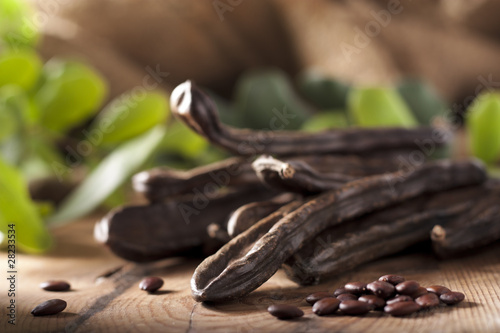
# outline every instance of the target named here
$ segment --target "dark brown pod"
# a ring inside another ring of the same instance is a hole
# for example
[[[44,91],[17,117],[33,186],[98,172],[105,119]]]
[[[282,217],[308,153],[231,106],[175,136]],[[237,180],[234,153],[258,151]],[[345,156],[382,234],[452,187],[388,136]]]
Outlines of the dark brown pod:
[[[320,316],[333,314],[333,313],[337,311],[341,302],[337,299],[336,298],[328,297],[329,298],[324,298],[316,302],[313,307],[312,310],[314,313]]]
[[[268,312],[279,319],[291,319],[301,317],[305,314],[302,310],[295,306],[284,304],[275,304],[268,307]]]
[[[61,312],[65,309],[67,305],[66,301],[59,299],[51,299],[40,304],[34,308],[30,313],[34,316],[38,316],[53,315]]]
[[[65,281],[59,280],[52,280],[41,283],[40,285],[39,285],[41,289],[48,291],[60,291],[58,292],[66,291],[70,290],[71,287],[69,283]]]

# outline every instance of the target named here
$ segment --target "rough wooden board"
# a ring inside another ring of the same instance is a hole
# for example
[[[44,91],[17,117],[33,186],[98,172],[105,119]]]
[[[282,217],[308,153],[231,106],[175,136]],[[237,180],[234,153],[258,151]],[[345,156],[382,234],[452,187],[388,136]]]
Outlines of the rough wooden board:
[[[245,299],[227,304],[207,305],[194,302],[190,295],[189,280],[198,261],[174,259],[146,265],[129,264],[115,257],[93,242],[92,237],[94,217],[56,230],[57,247],[51,254],[43,256],[18,255],[17,325],[13,327],[6,323],[6,280],[2,278],[0,303],[1,311],[0,332],[242,332],[330,332],[334,331],[351,332],[500,332],[500,246],[495,246],[469,257],[440,263],[428,254],[412,254],[385,259],[371,264],[358,270],[344,274],[326,284],[312,287],[302,288],[291,282],[280,272],[260,288]],[[311,309],[304,300],[305,296],[314,291],[333,289],[350,280],[370,281],[385,273],[396,273],[420,281],[423,285],[442,284],[466,293],[466,301],[455,307],[444,307],[403,318],[392,318],[375,311],[364,317],[347,317],[335,315],[328,317],[318,317],[311,313]],[[299,305],[307,313],[302,319],[291,321],[280,321],[269,315],[265,310],[271,303],[289,303]],[[36,304],[51,298],[63,298],[69,303],[67,309],[59,315],[33,318],[29,313]],[[161,275],[166,282],[160,293],[150,295],[137,289],[139,281],[143,275]],[[46,292],[38,288],[38,283],[55,278],[69,280],[73,286],[72,291],[64,293]],[[117,268],[121,269],[106,278],[95,279],[100,275]]]

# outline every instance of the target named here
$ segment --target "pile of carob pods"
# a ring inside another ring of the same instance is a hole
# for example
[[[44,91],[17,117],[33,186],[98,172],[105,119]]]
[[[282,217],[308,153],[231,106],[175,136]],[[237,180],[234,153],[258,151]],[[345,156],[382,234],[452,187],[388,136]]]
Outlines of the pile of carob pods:
[[[221,123],[214,102],[191,82],[187,81],[176,88],[171,95],[171,110],[177,118],[214,144],[232,153],[235,157],[188,171],[180,171],[162,167],[142,172],[133,177],[133,187],[150,201],[148,205],[126,206],[113,210],[95,225],[95,238],[120,257],[134,262],[148,262],[175,256],[206,256],[196,269],[191,280],[192,294],[195,300],[217,302],[243,297],[263,284],[281,267],[292,280],[302,285],[317,284],[340,273],[383,256],[393,254],[422,241],[431,240],[435,253],[444,259],[500,240],[499,206],[500,182],[489,178],[482,164],[475,160],[430,160],[430,155],[446,146],[453,136],[446,128],[429,127],[407,128],[364,128],[336,129],[313,133],[276,130],[263,131],[233,128]],[[383,297],[386,312],[393,314],[418,309],[437,302],[433,296],[403,301],[402,305],[385,302],[392,293]],[[355,312],[361,301],[378,308],[383,303],[372,293],[338,304],[343,313]],[[314,307],[320,313],[334,309],[336,301],[331,297]],[[288,117],[286,113],[272,120],[273,129]],[[382,290],[390,285],[373,283],[366,286],[368,292],[373,287]],[[449,296],[439,295],[441,301],[446,303]],[[407,295],[397,289],[396,294]]]

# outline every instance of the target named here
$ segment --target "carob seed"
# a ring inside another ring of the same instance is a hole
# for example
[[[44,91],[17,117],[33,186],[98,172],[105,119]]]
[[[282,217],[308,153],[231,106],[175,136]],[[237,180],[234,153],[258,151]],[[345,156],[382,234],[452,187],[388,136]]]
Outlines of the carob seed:
[[[411,314],[418,311],[420,309],[420,305],[412,301],[404,301],[402,302],[398,302],[386,305],[384,308],[384,311],[389,314],[393,316],[403,316]]]
[[[374,306],[366,302],[355,300],[345,300],[340,303],[339,308],[342,312],[343,314],[352,315],[362,315],[367,313],[374,308]]]
[[[398,293],[405,295],[411,295],[415,293],[419,289],[420,285],[418,282],[414,281],[406,281],[396,285],[395,288]]]
[[[358,281],[354,282],[351,282],[347,283],[344,287],[346,290],[347,291],[352,294],[359,295],[363,294],[366,290],[366,284],[361,282],[356,282]]]
[[[433,293],[428,293],[426,294],[421,296],[415,299],[415,302],[423,308],[428,308],[435,307],[439,305],[439,299],[437,295]]]
[[[411,295],[412,298],[415,299],[419,297],[428,293],[427,289],[423,287],[419,287],[417,290],[417,291],[412,294]]]
[[[312,305],[313,305],[318,301],[324,298],[332,298],[335,296],[331,293],[327,292],[318,292],[311,294],[306,297],[306,302]]]
[[[346,289],[342,287],[343,288],[339,288],[334,291],[334,296],[340,296],[338,295],[349,293]]]
[[[156,291],[162,287],[164,283],[163,279],[159,277],[147,277],[142,280],[139,285],[139,288],[148,292],[152,293]]]
[[[30,313],[34,316],[40,316],[51,315],[56,314],[61,312],[65,309],[67,305],[66,301],[59,299],[51,299],[40,304],[34,308]]]
[[[375,295],[384,299],[386,299],[390,297],[394,294],[395,290],[395,286],[390,283],[382,281],[376,281],[369,283],[366,287],[367,290],[371,292]]]
[[[464,300],[465,296],[463,293],[459,292],[452,291],[452,292],[445,293],[441,295],[439,297],[441,301],[448,305],[454,305],[459,303]]]
[[[42,283],[39,285],[41,289],[48,291],[66,291],[70,290],[70,285],[68,282],[60,280],[51,280]]]
[[[412,301],[413,301],[413,298],[411,296],[405,295],[400,295],[386,301],[387,305],[392,304],[397,302]]]
[[[440,285],[434,285],[426,288],[429,293],[433,293],[439,296],[443,294],[451,292],[452,291],[448,288]]]
[[[344,294],[342,294],[336,297],[341,301],[352,300],[356,300],[359,298],[356,295],[348,293]]]
[[[315,303],[312,309],[312,311],[316,314],[320,316],[324,315],[328,315],[332,314],[338,310],[340,302],[337,298],[328,297],[320,300]]]
[[[405,281],[405,278],[401,276],[397,275],[384,275],[379,278],[379,281],[387,282],[391,284],[396,285]]]
[[[379,309],[384,307],[386,303],[383,299],[377,296],[373,295],[363,295],[358,298],[359,302],[360,301],[368,303],[374,306],[374,308]]]
[[[304,315],[304,313],[302,310],[295,306],[284,304],[275,304],[268,307],[268,312],[272,315],[280,319],[291,319],[300,317]]]

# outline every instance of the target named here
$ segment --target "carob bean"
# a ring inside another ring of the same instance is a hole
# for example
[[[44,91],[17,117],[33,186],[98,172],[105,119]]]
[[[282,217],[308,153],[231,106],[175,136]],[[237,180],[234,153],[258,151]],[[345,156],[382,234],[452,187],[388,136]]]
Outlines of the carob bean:
[[[345,300],[340,303],[339,308],[341,310],[343,314],[352,315],[363,315],[374,309],[373,305],[366,302],[355,300]]]
[[[338,310],[340,302],[341,301],[336,298],[328,297],[329,298],[324,298],[318,301],[313,305],[312,310],[314,313],[320,316],[333,314],[334,313]]]
[[[384,299],[374,295],[363,295],[358,298],[359,302],[360,301],[366,302],[374,306],[375,309],[379,309],[384,307],[386,303]]]
[[[413,298],[411,296],[405,295],[400,295],[393,298],[387,300],[386,303],[387,305],[399,302],[412,301],[413,301]]]
[[[334,296],[336,296],[336,297],[342,294],[346,294],[349,292],[343,287],[339,288],[337,288],[334,292]]]
[[[419,290],[420,286],[420,284],[416,281],[411,280],[409,281],[405,281],[396,285],[395,287],[396,291],[400,294],[407,295],[411,296]]]
[[[439,299],[444,303],[448,305],[454,305],[459,303],[464,300],[465,296],[464,294],[460,292],[453,291],[451,292],[445,293],[439,296]]]
[[[444,286],[438,285],[433,285],[431,286],[426,288],[429,293],[433,293],[439,296],[445,293],[447,293],[451,291],[450,289]]]
[[[177,170],[161,167],[141,172],[135,175],[132,179],[133,188],[137,192],[141,193],[151,202],[161,202],[167,198],[184,194],[189,194],[195,191],[203,192],[207,184],[211,184],[215,187],[232,186],[247,186],[256,184],[260,182],[257,176],[251,167],[251,163],[242,158],[230,158],[225,160],[199,167],[186,171]]]
[[[350,300],[357,300],[358,298],[359,297],[351,293],[343,293],[345,294],[341,294],[336,297],[338,299],[341,301]]]
[[[46,301],[36,306],[30,313],[34,316],[38,316],[53,315],[62,312],[67,306],[67,305],[66,301],[59,299],[53,299]]]
[[[383,256],[395,253],[415,243],[428,239],[429,232],[436,223],[441,223],[458,215],[471,208],[479,198],[487,192],[482,185],[477,185],[418,197],[382,210],[371,213],[350,222],[329,228],[311,240],[288,259],[283,267],[287,275],[293,280],[303,285],[315,284],[367,262]],[[379,241],[384,238],[384,242]]]
[[[232,213],[227,224],[227,231],[230,237],[234,237],[246,230],[259,221],[267,217],[271,214],[284,206],[296,198],[293,194],[286,193],[278,196],[269,201],[253,202],[242,206]],[[282,216],[291,211],[286,209],[280,211],[281,216]],[[294,205],[288,206],[293,207]]]
[[[405,281],[405,278],[401,276],[397,275],[393,275],[389,274],[391,275],[385,275],[380,277],[379,280],[380,281],[391,283],[392,285],[396,285],[400,283]]]
[[[280,319],[291,319],[301,317],[305,314],[302,310],[295,306],[284,304],[275,304],[268,307],[268,312],[272,315]]]
[[[412,129],[396,128],[378,128],[334,130],[313,133],[305,132],[275,131],[258,131],[232,128],[221,123],[214,102],[190,81],[186,81],[175,88],[171,95],[171,109],[174,115],[199,134],[205,136],[213,143],[237,155],[274,154],[282,156],[287,155],[309,154],[360,153],[378,150],[411,147],[418,148],[417,143],[424,140],[432,140],[435,129],[428,127],[424,127]],[[446,133],[441,138],[452,137]],[[440,145],[444,143],[440,140],[435,145]]]
[[[312,294],[311,294],[306,297],[306,302],[312,305],[321,299],[329,297],[330,298],[335,296],[331,293],[327,292],[317,292]]]
[[[427,293],[415,299],[415,302],[423,308],[430,308],[435,307],[439,305],[439,299],[437,295],[433,293]]]
[[[193,197],[149,205],[124,207],[113,210],[97,223],[94,230],[94,236],[97,241],[106,245],[118,256],[131,261],[140,262],[145,262],[157,260],[177,255],[184,255],[196,249],[200,254],[202,246],[209,238],[207,234],[207,226],[211,223],[224,223],[231,212],[242,205],[252,201],[265,200],[273,197],[273,192],[258,185],[258,187],[243,188],[236,191],[229,191],[211,198],[203,197]]]
[[[355,295],[359,295],[363,294],[366,290],[366,284],[362,282],[355,281],[353,282],[349,282],[345,284],[344,288],[350,293]]]
[[[52,280],[41,283],[40,285],[39,285],[41,289],[48,291],[66,291],[70,290],[71,287],[69,283],[65,281],[59,280]]]
[[[330,191],[310,200],[300,207],[280,220],[270,229],[261,228],[258,223],[226,244],[214,255],[205,259],[195,270],[191,283],[193,298],[198,301],[221,301],[246,295],[269,279],[287,259],[313,237],[327,228],[370,212],[417,196],[424,193],[441,191],[452,188],[480,183],[486,179],[486,174],[483,166],[475,161],[452,162],[443,160],[426,164],[411,171],[369,177],[348,183],[336,191]]]
[[[409,315],[420,310],[420,305],[419,305],[413,301],[404,301],[402,302],[398,302],[389,304],[384,307],[384,312],[385,312],[393,316],[404,316]]]
[[[427,289],[421,286],[415,292],[410,295],[413,299],[415,299],[428,293]]]
[[[491,180],[487,183],[490,193],[487,195],[483,196],[471,210],[449,222],[442,225],[436,225],[432,230],[431,235],[432,245],[435,253],[442,258],[446,258],[456,256],[468,252],[473,249],[490,244],[500,239],[500,223],[497,222],[500,218],[500,207],[498,204],[500,201],[500,180]]]
[[[227,232],[226,229],[219,224],[215,223],[211,223],[211,224],[207,226],[207,233],[210,238],[214,240],[216,240],[224,244],[228,241],[229,241],[230,237]]]
[[[375,281],[368,284],[367,283],[366,289],[371,292],[375,295],[383,299],[386,299],[390,297],[394,294],[395,290],[394,285],[391,284],[387,282],[379,281]]]
[[[163,279],[159,277],[146,277],[140,282],[139,287],[142,290],[146,291],[150,293],[153,293],[162,287],[164,283]]]

